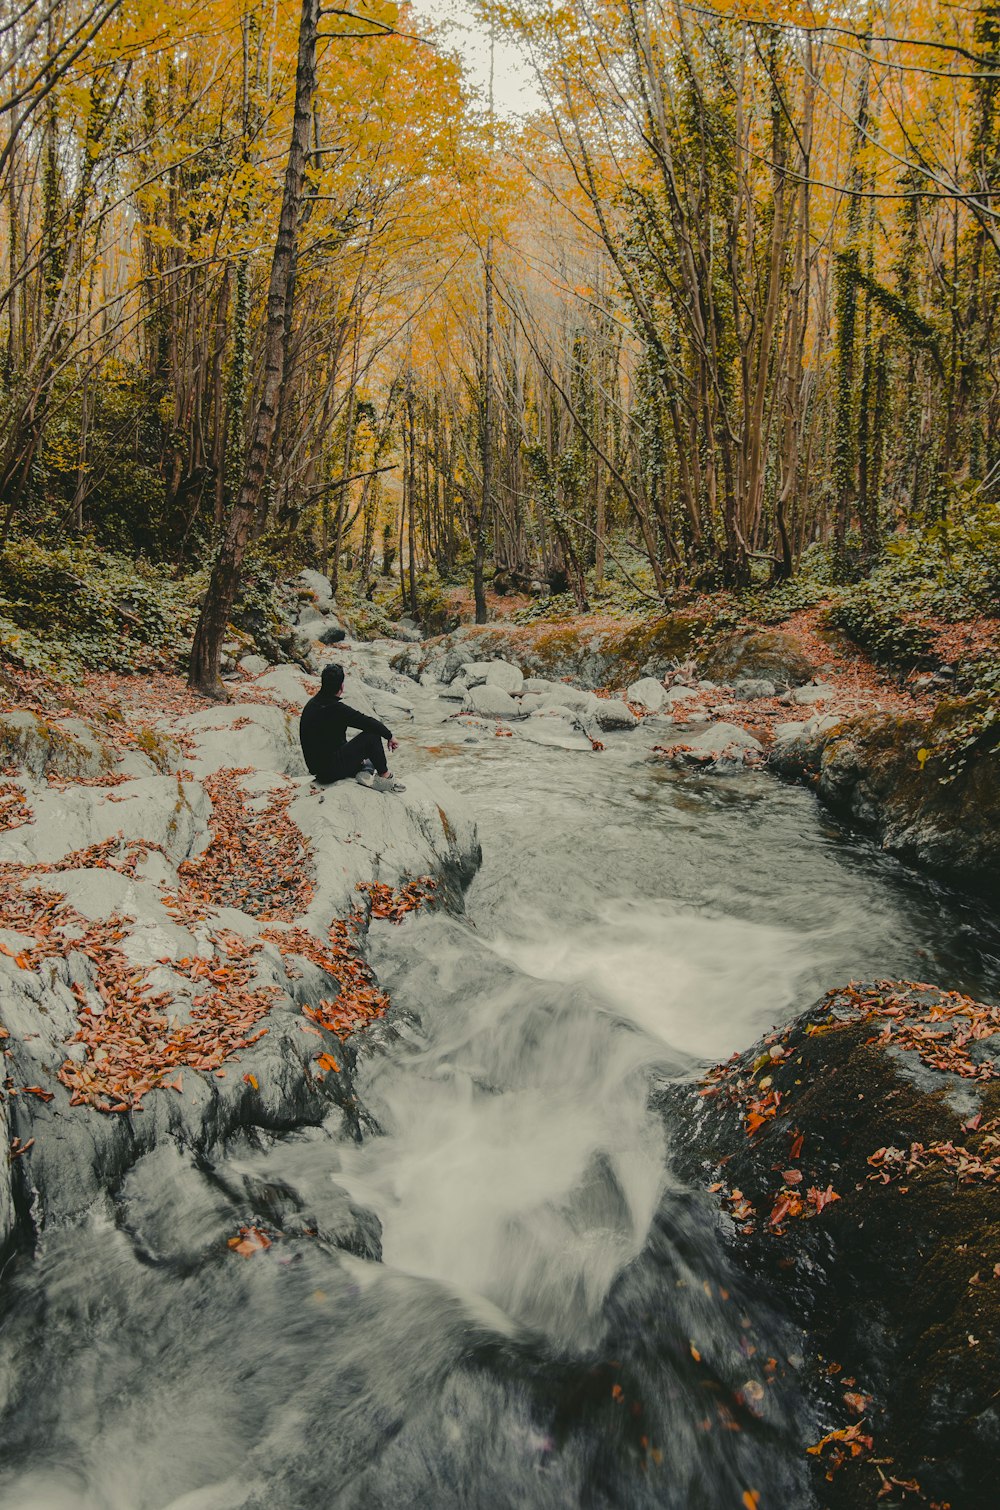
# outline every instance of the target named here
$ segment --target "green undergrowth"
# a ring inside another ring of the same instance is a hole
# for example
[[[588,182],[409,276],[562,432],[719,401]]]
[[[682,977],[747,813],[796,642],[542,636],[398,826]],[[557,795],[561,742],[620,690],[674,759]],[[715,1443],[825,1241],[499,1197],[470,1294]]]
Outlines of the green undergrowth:
[[[31,540],[14,540],[0,559],[0,653],[24,668],[71,675],[80,669],[127,672],[175,667],[190,642],[196,616],[198,595],[205,587],[204,573],[177,579],[167,569],[144,560],[103,552],[85,543],[49,547]]]

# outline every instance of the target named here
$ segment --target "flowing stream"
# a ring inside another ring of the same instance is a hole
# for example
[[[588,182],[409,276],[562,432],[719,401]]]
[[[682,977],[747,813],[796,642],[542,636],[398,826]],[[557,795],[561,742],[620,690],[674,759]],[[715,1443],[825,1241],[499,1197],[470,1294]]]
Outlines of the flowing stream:
[[[800,1442],[811,1426],[795,1382],[806,1343],[725,1263],[708,1203],[671,1172],[670,1133],[649,1097],[663,1080],[691,1076],[847,979],[900,974],[987,994],[995,987],[1000,942],[975,905],[907,872],[823,814],[809,793],[758,773],[725,778],[673,773],[643,759],[652,735],[621,735],[595,756],[488,737],[469,742],[443,702],[420,690],[399,773],[434,760],[477,809],[485,859],[460,918],[436,911],[371,929],[372,960],[401,1010],[398,1032],[383,1032],[359,1070],[358,1093],[375,1122],[360,1144],[345,1137],[339,1112],[326,1127],[243,1139],[203,1166],[170,1150],[141,1163],[113,1199],[78,1226],[47,1231],[39,1257],[17,1262],[5,1278],[0,1353],[0,1510],[290,1510],[608,1506],[722,1510],[757,1490],[763,1510],[811,1505]],[[383,1261],[345,1251],[301,1229],[247,1262],[228,1254],[223,1239],[242,1221],[304,1211],[325,1232],[351,1209],[378,1217]]]

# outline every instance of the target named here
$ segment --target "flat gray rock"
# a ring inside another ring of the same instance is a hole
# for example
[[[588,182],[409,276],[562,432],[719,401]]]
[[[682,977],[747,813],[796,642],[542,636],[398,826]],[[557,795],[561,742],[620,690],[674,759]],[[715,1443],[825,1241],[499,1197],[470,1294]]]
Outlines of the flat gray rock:
[[[786,694],[783,700],[791,705],[807,706],[822,701],[828,700],[835,695],[836,689],[830,684],[819,682],[813,682],[794,688]]]

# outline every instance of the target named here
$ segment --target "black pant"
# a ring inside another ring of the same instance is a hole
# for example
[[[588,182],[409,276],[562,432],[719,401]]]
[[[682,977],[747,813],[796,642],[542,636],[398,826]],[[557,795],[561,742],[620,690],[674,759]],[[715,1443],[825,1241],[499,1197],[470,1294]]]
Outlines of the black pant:
[[[329,758],[314,775],[317,782],[327,784],[356,775],[362,768],[366,760],[370,760],[378,774],[385,774],[387,770],[387,761],[380,736],[371,732],[361,732],[331,753]]]

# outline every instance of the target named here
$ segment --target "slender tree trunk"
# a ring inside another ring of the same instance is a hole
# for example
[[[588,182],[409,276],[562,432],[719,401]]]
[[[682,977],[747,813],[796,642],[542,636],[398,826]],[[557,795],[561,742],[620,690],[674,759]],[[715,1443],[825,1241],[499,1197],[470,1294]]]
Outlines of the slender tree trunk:
[[[268,466],[273,448],[287,364],[288,331],[293,307],[298,231],[305,181],[306,160],[310,144],[311,107],[316,85],[316,56],[320,0],[301,0],[293,125],[286,169],[278,233],[272,260],[268,297],[263,381],[242,481],[217,556],[191,648],[188,686],[210,697],[225,698],[219,672],[222,646],[247,549],[255,533],[264,502]]]
[[[487,241],[485,269],[485,339],[482,437],[482,479],[481,502],[475,537],[474,571],[475,620],[477,624],[486,624],[488,616],[484,582],[484,574],[487,520],[490,516],[492,500],[493,404],[493,239],[491,234]]]

